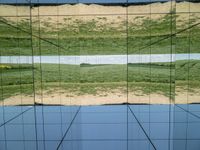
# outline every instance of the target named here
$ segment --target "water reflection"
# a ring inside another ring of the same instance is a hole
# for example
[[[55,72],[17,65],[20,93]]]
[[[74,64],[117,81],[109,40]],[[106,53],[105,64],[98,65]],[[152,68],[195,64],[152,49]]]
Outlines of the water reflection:
[[[84,106],[80,107],[70,106],[34,106],[36,107],[23,106],[19,107],[22,111],[17,110],[19,106],[13,107],[5,107],[0,109],[1,113],[0,142],[0,149],[12,150],[14,149],[19,150],[26,149],[33,150],[38,149],[42,150],[46,149],[51,150],[60,149],[64,150],[68,149],[75,150],[98,150],[102,149],[107,150],[122,150],[126,149],[145,150],[178,150],[182,149],[191,150],[200,150],[200,133],[198,129],[200,125],[200,104],[192,104],[190,105],[119,105],[97,106]],[[6,109],[7,113],[3,113]]]

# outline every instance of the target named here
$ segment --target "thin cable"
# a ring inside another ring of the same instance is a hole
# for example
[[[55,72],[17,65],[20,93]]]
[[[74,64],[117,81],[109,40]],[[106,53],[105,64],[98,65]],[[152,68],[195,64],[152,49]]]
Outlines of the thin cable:
[[[57,21],[56,23],[57,27],[56,25],[57,31],[57,41],[58,49],[57,47],[58,53],[58,59],[59,63],[58,64],[58,69],[59,79],[58,83],[59,81],[58,89],[59,97],[60,105],[62,104],[61,95],[61,77],[62,79],[61,74],[61,68],[60,53],[61,53],[60,50],[59,45],[60,47],[60,36],[59,32],[60,34],[59,21],[59,9],[58,5],[56,6],[57,10]],[[62,138],[63,136],[63,128],[62,123],[63,125],[62,109],[63,106],[59,106],[59,110],[61,115],[60,114],[61,124],[61,129],[60,127]],[[58,1],[57,2],[56,1],[57,5],[59,0],[56,0]],[[63,150],[63,145],[61,145],[61,146]]]
[[[150,70],[150,77],[149,92],[149,138],[151,135],[151,104],[150,106],[151,102],[151,93],[152,79],[152,60],[151,59],[152,49],[151,44],[149,48],[150,50],[150,66],[149,64]],[[151,4],[150,5],[150,9],[149,7],[150,11],[149,9],[150,24],[150,30],[149,28],[150,34],[149,32],[150,36],[149,34],[150,38],[150,43],[152,43],[152,13],[151,15],[152,11]],[[150,148],[150,143],[149,145],[149,150]],[[151,2],[151,0],[150,0],[150,4]]]
[[[128,142],[129,136],[129,112],[128,108],[129,102],[129,79],[128,75],[129,71],[128,65],[129,59],[128,60],[129,56],[129,20],[128,5],[128,0],[126,0],[126,47],[127,59],[127,63],[126,68],[127,66],[126,75],[126,82],[127,80],[126,88],[127,94],[126,92],[127,99],[126,106],[127,104],[126,110],[127,108],[126,113],[126,121],[127,119],[126,125],[127,135],[126,139],[127,137],[126,145],[127,149],[126,147],[127,150],[129,149],[129,140]]]
[[[0,126],[1,127],[5,125],[13,120],[17,118],[28,111],[32,109],[33,107],[30,108],[24,111],[12,118],[6,121],[2,124]]]
[[[32,54],[32,75],[33,89],[33,93],[34,107],[33,105],[34,109],[34,114],[35,124],[35,128],[36,144],[36,149],[38,150],[39,146],[38,143],[38,139],[37,135],[38,137],[37,130],[37,118],[36,114],[37,116],[36,109],[36,104],[35,106],[36,101],[34,100],[36,100],[35,91],[35,81],[34,83],[35,79],[34,64],[34,55],[33,40],[32,21],[32,7],[31,0],[30,1],[29,5],[30,13],[30,42]]]
[[[20,80],[19,85],[20,83],[20,89],[19,87],[20,91],[20,95],[21,105],[23,105],[22,98],[22,92],[23,94],[22,90],[22,86],[21,82],[22,84],[22,80],[21,65],[20,61],[21,51],[20,46],[19,42],[20,44],[19,38],[17,38],[17,46],[19,53],[19,55],[18,60],[19,58],[18,67],[19,67],[18,70],[20,75],[19,80]],[[23,131],[22,129],[23,141],[23,148],[24,150],[26,149],[25,146],[25,132],[24,128],[25,130],[24,123],[24,118],[23,113],[21,119],[22,123],[22,125]],[[16,12],[17,22],[17,27],[19,27],[19,23],[18,16],[19,18],[18,12],[18,8],[16,4]],[[19,36],[20,32],[18,28],[17,31],[17,37],[21,36],[20,35]],[[23,110],[23,106],[19,106],[21,109],[21,113]],[[16,0],[16,3],[17,3],[18,0]]]
[[[196,26],[200,25],[200,23],[195,23],[197,24],[194,24],[190,26],[187,28],[181,30],[177,32],[172,34],[172,35],[165,37],[150,44],[146,46],[141,48],[140,50],[142,50],[149,47],[150,45],[154,45],[158,43],[163,41],[164,40],[168,39],[174,36],[176,36],[176,35],[188,30]]]
[[[176,111],[174,105],[172,109],[174,110],[171,110],[171,113],[174,113],[170,116],[172,116],[172,119],[170,119],[172,122],[172,126],[171,130],[172,134],[171,132],[172,141],[173,141],[171,145],[170,143],[170,150],[172,146],[172,149],[174,149],[174,140],[175,132],[173,132],[175,128],[175,122],[174,124],[175,120],[175,115]],[[176,56],[175,54],[174,59],[175,57],[174,70],[174,92],[172,104],[175,105],[176,101]],[[174,12],[174,17],[173,15],[174,19],[174,23],[175,23],[174,27],[175,29],[174,28],[175,32],[174,30],[175,33],[177,29],[176,26],[176,20],[177,22],[176,15],[177,15],[176,10],[176,0],[175,0],[174,9],[176,11],[172,11]],[[176,54],[176,48],[176,44],[175,44],[174,53]],[[174,42],[175,43],[176,43],[176,37],[175,35]]]
[[[42,53],[41,44],[41,40],[39,37],[38,41],[39,39],[38,43],[39,41],[38,45],[39,43],[38,47],[39,45],[40,62],[40,83],[41,91],[40,89],[41,93],[40,91],[41,101],[43,105],[44,103],[44,101],[43,88],[44,90],[43,85],[43,74],[42,59]],[[43,146],[44,150],[46,150],[46,145],[45,143],[46,139],[45,141],[46,137],[45,128],[45,123],[44,110],[44,106],[40,106],[42,107],[42,124],[43,136],[42,141],[43,139]],[[38,33],[39,35],[37,36],[41,37],[41,31],[40,22],[41,24],[40,19],[40,7],[38,7]],[[39,0],[38,1],[39,3]]]
[[[155,146],[148,135],[143,127],[134,113],[130,107],[131,106],[127,106],[129,107],[129,109],[137,122],[140,127],[149,141],[153,147],[155,149],[153,150],[157,150]]]
[[[59,150],[60,147],[65,138],[73,123],[81,108],[81,106],[79,106],[79,107],[71,122],[65,133],[57,147],[56,150]]]
[[[82,127],[81,129],[82,125],[81,123],[79,126],[80,132],[79,131],[80,134],[81,139],[82,137]],[[81,52],[81,42],[80,41],[82,40],[79,40],[79,55],[80,57]],[[80,62],[81,62],[80,58],[79,59],[79,70],[80,68],[79,72],[79,76],[81,76],[81,68]],[[82,141],[80,141],[80,142],[79,146],[80,144],[79,149],[82,149]],[[78,22],[78,31],[80,31],[80,26]],[[81,86],[80,82],[81,80],[80,79],[81,77],[79,79],[79,86]],[[80,101],[80,107],[82,103],[82,100],[78,100]],[[81,121],[81,115],[79,115],[80,117],[79,116],[80,119],[80,123]],[[78,3],[81,3],[79,2],[81,1],[77,0]],[[71,105],[71,101],[70,99],[70,103]],[[79,36],[78,39],[80,39]],[[79,13],[80,15],[80,10]]]
[[[187,73],[188,77],[187,94],[187,110],[189,110],[188,105],[189,94],[189,90],[190,86],[189,88],[190,78],[190,72],[189,71],[190,67],[189,63],[190,65],[190,44],[191,40],[190,29],[188,32],[189,39],[188,40],[188,54],[189,52],[188,60],[188,64],[187,68],[188,74]],[[189,116],[187,112],[186,117],[186,139],[185,146],[185,150],[187,150],[188,142],[188,124]],[[188,19],[189,19],[188,21],[189,27],[191,23],[190,20],[190,3],[188,3],[189,11],[188,16],[189,14]]]
[[[170,89],[169,94],[169,115],[168,113],[169,117],[169,122],[168,126],[169,124],[168,139],[168,150],[172,149],[171,148],[171,106],[172,108],[171,103],[172,105],[171,101],[172,102],[172,83],[175,83],[173,82],[172,81],[172,69],[174,69],[172,65],[173,64],[172,59],[173,61],[173,46],[172,48],[173,40],[173,35],[170,39],[170,55],[171,53],[170,58],[170,83],[169,87],[170,85],[169,89],[170,87],[169,91]],[[174,21],[173,17],[174,13],[173,15],[173,1],[171,0],[171,6],[170,10],[171,8],[170,23],[170,33],[172,36],[173,32],[173,19]],[[174,92],[175,92],[175,90],[173,91]],[[176,94],[173,94],[173,96],[174,95]]]
[[[38,38],[43,41],[48,43],[54,46],[59,47],[64,50],[68,50],[66,48],[58,45],[46,39],[40,37],[31,33],[33,31],[30,32],[26,30],[19,28],[6,22],[2,20],[0,20],[0,22],[1,22],[7,25],[16,29],[20,29],[18,30],[25,32],[23,33],[32,34],[31,36],[37,38]]]
[[[188,110],[187,110],[176,104],[174,105],[176,106],[189,114],[199,119],[200,119],[200,116],[197,115]]]
[[[2,104],[3,110],[2,108],[3,112],[3,123],[4,125],[6,121],[5,116],[5,110],[4,95],[3,80],[3,69],[0,69],[1,76],[0,81],[1,79],[1,100],[3,101]],[[2,132],[4,132],[5,146],[5,150],[7,150],[7,139],[6,141],[7,137],[6,128],[7,127],[3,126],[4,127],[4,131]],[[0,56],[2,56],[2,50],[0,50]],[[1,58],[0,60],[0,64],[3,64],[1,62]],[[1,124],[0,126],[1,128]]]

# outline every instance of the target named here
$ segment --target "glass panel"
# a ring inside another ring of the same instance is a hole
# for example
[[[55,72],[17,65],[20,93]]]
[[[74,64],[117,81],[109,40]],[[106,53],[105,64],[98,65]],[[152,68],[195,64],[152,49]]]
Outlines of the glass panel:
[[[198,131],[200,115],[199,108],[200,95],[199,90],[199,63],[200,59],[199,46],[200,31],[199,26],[200,12],[198,0],[188,0],[187,2],[180,0],[175,1],[171,0],[132,0],[128,1],[120,0],[111,1],[99,0],[35,0],[31,1],[21,0],[10,0],[7,5],[0,5],[0,141],[0,149],[87,149],[139,149],[143,150],[162,149],[172,149],[199,150],[200,135]],[[1,4],[7,1],[1,0]]]
[[[3,116],[3,121],[0,125],[1,135],[0,133],[1,141],[5,142],[4,147],[1,143],[1,148],[6,149],[21,148],[27,144],[26,140],[36,140],[36,131],[34,126],[35,122],[34,115],[34,111],[33,107],[29,106],[22,106],[25,105],[34,105],[34,83],[33,62],[32,57],[33,53],[32,48],[32,37],[30,13],[30,7],[28,6],[21,7],[19,6],[1,5],[0,21],[1,27],[1,38],[0,42],[1,60],[1,112],[1,116]],[[32,118],[33,125],[27,125],[28,119]],[[35,145],[34,143],[30,144],[34,147]],[[28,113],[29,118],[26,118]],[[32,131],[31,133],[28,131]]]
[[[149,104],[150,84],[150,64],[149,66],[150,60],[150,48],[146,46],[149,45],[150,41],[150,16],[149,14],[147,15],[129,15],[128,20],[128,50],[128,58],[129,56],[128,63],[128,88],[129,86],[128,95],[128,99],[129,103],[141,103],[141,104],[145,103]]]
[[[80,96],[82,96],[82,105],[94,105],[126,103],[127,101],[127,88],[126,90],[127,82],[127,68],[126,64],[127,60],[126,52],[127,54],[126,43],[126,19],[124,15],[114,15],[116,16],[109,15],[105,16],[101,15],[101,16],[92,15],[90,16],[81,16],[77,21],[79,25],[79,29],[80,53],[80,77],[81,87]]]
[[[133,105],[129,106],[131,111],[131,115],[135,118],[145,134],[145,138],[147,138],[152,149],[163,147],[170,150],[170,145],[169,145],[171,137],[170,133],[171,109],[171,105],[166,105],[172,103],[174,99],[174,85],[175,81],[174,76],[175,70],[173,62],[174,45],[173,40],[173,34],[175,31],[175,25],[174,12],[175,14],[174,2],[167,2],[169,3],[155,4],[144,6],[145,8],[149,7],[149,11],[146,11],[146,15],[136,15],[132,23],[129,15],[129,49],[129,56],[131,57],[130,53],[133,55],[135,50],[135,59],[135,64],[129,62],[130,67],[129,68],[129,102],[134,103],[139,103],[140,105]],[[135,79],[137,85],[132,85],[132,89],[130,86],[131,84],[130,79]],[[133,91],[138,94],[137,99],[131,96]],[[134,57],[132,55],[132,59],[129,58],[129,61],[134,61]],[[130,39],[135,36],[135,41]],[[132,67],[138,68],[132,71]],[[141,105],[142,104],[151,104],[153,105]],[[141,88],[136,89],[137,86]],[[158,104],[165,104],[163,105],[156,105]],[[161,7],[163,9],[157,9]],[[166,139],[161,141],[160,139]],[[142,94],[139,93],[141,91]],[[160,119],[163,117],[164,119]],[[131,128],[131,124],[129,128]]]
[[[189,32],[190,39],[189,48],[190,46],[190,51],[189,60],[190,58],[189,65],[189,78],[188,76],[189,81],[188,86],[189,86],[188,96],[188,103],[200,103],[200,95],[199,91],[200,87],[198,86],[200,82],[200,77],[198,72],[199,72],[200,54],[199,45],[200,39],[199,41],[200,33],[200,24],[199,26],[200,21],[196,17],[200,15],[196,13],[190,13],[190,26],[194,25],[195,26],[191,28]]]
[[[174,111],[174,121],[175,119],[174,128],[174,137],[175,141],[174,144],[174,148],[192,149],[197,150],[199,147],[199,132],[197,132],[197,127],[199,124],[199,91],[198,93],[199,88],[198,83],[199,83],[198,72],[199,54],[198,47],[199,25],[199,13],[198,15],[199,10],[196,9],[200,2],[191,1],[187,3],[180,2],[176,7],[177,11],[177,32],[180,32],[177,35],[176,54],[177,52],[176,59],[176,103]]]
[[[22,12],[18,11],[19,7],[13,7],[12,14],[5,16],[1,17],[1,26],[2,26],[1,30],[2,34],[1,43],[1,57],[2,55],[1,61],[2,69],[1,73],[2,79],[2,94],[3,102],[4,106],[8,106],[30,104],[34,103],[33,85],[33,81],[32,62],[31,57],[27,57],[27,59],[21,56],[25,53],[30,56],[32,56],[31,38],[30,29],[30,14],[29,7],[24,7],[24,10]],[[5,119],[6,121],[16,116],[24,111],[24,108],[20,107],[10,107],[5,109],[5,115],[6,113]],[[9,10],[12,6],[7,6]],[[26,13],[26,17],[24,17]],[[4,15],[6,14],[1,14]]]

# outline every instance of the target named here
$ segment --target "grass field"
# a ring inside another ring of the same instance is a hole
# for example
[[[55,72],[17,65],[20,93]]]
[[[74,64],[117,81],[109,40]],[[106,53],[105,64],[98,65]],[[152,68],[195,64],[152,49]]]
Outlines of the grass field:
[[[92,16],[67,16],[56,18],[58,16],[40,16],[40,20],[35,15],[30,23],[30,17],[17,17],[19,18],[0,17],[0,56],[14,56],[63,55],[112,55],[143,54],[200,53],[200,29],[199,20],[200,18],[198,13],[190,13],[189,17],[182,13],[177,14],[174,9],[168,13],[164,14],[147,14],[127,15],[100,16],[96,15]],[[79,95],[90,94],[98,96],[102,93],[112,92],[117,93],[117,89],[124,93],[133,92],[137,95],[144,95],[157,93],[173,99],[176,94],[176,89],[186,91],[188,90],[194,93],[200,88],[200,61],[196,60],[185,60],[171,63],[136,64],[120,65],[97,65],[83,64],[79,65],[49,64],[36,64],[32,65],[22,64],[0,64],[1,84],[1,100],[17,95],[28,95],[39,94],[43,91],[50,93],[64,90],[75,95]]]
[[[123,65],[91,65],[87,64],[75,65],[66,65],[46,64],[22,65],[4,65],[4,67],[0,67],[1,71],[1,88],[4,96],[0,99],[3,99],[19,94],[31,95],[35,89],[37,94],[41,89],[51,92],[58,88],[67,90],[77,95],[88,94],[98,95],[99,91],[101,92],[105,92],[112,89],[120,89],[126,91],[128,86],[128,92],[142,91],[143,94],[156,93],[160,93],[164,95],[169,97],[174,95],[174,93],[170,93],[170,88],[174,89],[176,85],[184,89],[189,85],[191,89],[200,89],[200,61],[194,60],[189,61],[178,61],[172,64],[168,63],[137,64],[133,64]]]
[[[188,30],[189,24],[186,24],[189,20],[185,19],[186,23],[181,20],[175,19],[179,16],[172,13],[172,15],[168,14],[164,14],[160,15],[160,19],[150,19],[148,15],[142,15],[127,21],[123,19],[120,23],[111,22],[103,24],[101,24],[103,18],[106,22],[107,17],[94,17],[94,19],[88,21],[76,20],[70,24],[64,22],[57,24],[48,21],[48,17],[46,17],[47,21],[39,22],[35,19],[32,24],[32,33],[33,55],[94,55],[99,54],[103,55],[118,54],[127,54],[127,47],[129,54],[164,54],[173,52],[174,53],[189,53],[188,46],[190,45],[190,53],[196,53],[200,52],[199,47],[200,29],[199,24]],[[32,55],[30,28],[30,22],[26,19],[16,22],[11,21],[4,17],[0,17],[0,45],[1,55]],[[190,25],[198,23],[198,18],[191,18],[190,21]],[[172,36],[170,36],[178,31],[180,33]],[[68,20],[72,18],[63,18]],[[116,18],[123,16],[116,16]],[[40,22],[40,28],[38,27]]]

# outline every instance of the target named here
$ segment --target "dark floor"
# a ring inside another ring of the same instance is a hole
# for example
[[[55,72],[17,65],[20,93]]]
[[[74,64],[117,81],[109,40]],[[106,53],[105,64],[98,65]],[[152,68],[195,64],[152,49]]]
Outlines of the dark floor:
[[[85,106],[79,107],[71,106],[27,106],[5,107],[0,107],[0,150],[54,150],[58,149],[63,150],[200,150],[200,105],[196,104],[197,105],[120,105],[98,106]]]

